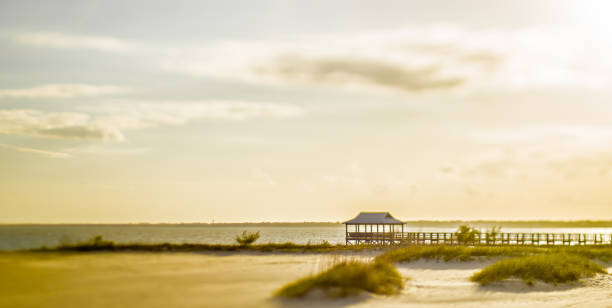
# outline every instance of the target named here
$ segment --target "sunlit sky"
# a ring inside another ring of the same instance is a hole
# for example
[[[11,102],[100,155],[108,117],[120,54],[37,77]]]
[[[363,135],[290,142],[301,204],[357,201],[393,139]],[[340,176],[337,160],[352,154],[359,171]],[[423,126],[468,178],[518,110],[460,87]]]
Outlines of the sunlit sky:
[[[0,1],[0,223],[136,222],[342,221],[361,211],[388,211],[402,219],[612,219],[612,21],[609,16],[612,6],[608,1],[113,1],[4,1]]]

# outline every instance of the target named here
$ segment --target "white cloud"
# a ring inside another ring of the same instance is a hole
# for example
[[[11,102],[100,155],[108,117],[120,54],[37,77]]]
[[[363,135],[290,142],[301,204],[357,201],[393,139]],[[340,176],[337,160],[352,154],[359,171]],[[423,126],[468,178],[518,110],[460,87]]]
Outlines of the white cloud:
[[[261,183],[268,187],[276,187],[278,186],[278,182],[268,173],[261,169],[257,168],[256,168],[252,170],[252,176],[254,180],[253,182],[259,184],[257,183]]]
[[[15,37],[16,41],[22,44],[45,47],[62,48],[75,48],[88,49],[111,52],[126,52],[132,49],[133,46],[121,40],[112,37],[98,36],[91,36],[75,35],[53,32],[37,32],[33,33],[24,33],[20,34]]]
[[[144,102],[124,101],[86,108],[84,110],[102,113],[100,120],[122,129],[134,129],[164,125],[183,125],[193,120],[204,119],[239,120],[257,117],[290,117],[297,116],[303,113],[302,108],[292,105],[230,101],[210,101]]]
[[[471,142],[487,146],[487,150],[483,150],[479,154],[471,156],[469,160],[457,163],[456,174],[472,177],[495,178],[512,178],[532,176],[551,171],[550,166],[564,166],[571,162],[573,164],[570,169],[574,172],[581,171],[579,163],[583,164],[584,169],[588,168],[588,161],[604,161],[600,159],[592,159],[592,157],[607,157],[608,162],[612,148],[612,126],[574,125],[542,125],[540,126],[525,127],[514,130],[504,130],[473,133],[468,137]],[[598,163],[598,165],[605,165],[605,163]]]
[[[115,52],[137,52],[143,60],[167,70],[182,72],[188,74],[256,83],[301,85],[367,89],[379,89],[405,92],[506,90],[511,91],[538,88],[572,88],[605,89],[612,81],[609,72],[612,68],[612,45],[599,38],[600,34],[577,27],[555,28],[538,27],[513,29],[473,30],[451,25],[434,25],[357,33],[303,36],[281,41],[225,41],[202,45],[186,44],[158,45],[129,42],[110,37],[81,36],[58,33],[26,33],[17,36],[17,41],[29,45],[64,48],[84,48]]]
[[[66,153],[49,151],[25,147],[21,147],[7,144],[0,144],[0,147],[6,148],[12,150],[20,152],[28,153],[32,153],[46,156],[56,158],[68,158],[72,156]]]
[[[539,125],[535,126],[522,127],[514,130],[491,130],[484,132],[473,132],[469,137],[472,141],[501,146],[518,146],[531,149],[536,148],[540,149],[544,152],[552,152],[549,150],[554,149],[553,153],[558,156],[563,156],[569,153],[588,152],[594,149],[607,149],[612,142],[612,126],[584,125]]]
[[[476,31],[453,26],[431,26],[352,34],[311,36],[284,41],[233,41],[198,47],[188,46],[167,49],[161,56],[161,63],[165,69],[184,72],[189,74],[241,80],[257,83],[321,85],[330,87],[373,88],[410,92],[457,89],[468,91],[487,90],[520,90],[536,88],[565,87],[602,89],[612,81],[608,73],[612,67],[611,47],[592,38],[585,38],[585,33],[579,29],[530,28],[510,30],[493,29]]]
[[[71,84],[47,84],[29,88],[9,89],[0,89],[0,98],[20,98],[33,99],[50,98],[54,99],[61,98],[70,98],[84,96],[92,96],[116,94],[128,91],[128,89],[124,87],[109,85]]]
[[[98,140],[115,140],[119,141],[124,139],[123,135],[117,128],[94,121],[90,115],[82,113],[66,112],[48,112],[36,110],[0,110],[0,134],[23,135],[51,138],[85,140],[89,139]]]
[[[103,145],[93,144],[86,145],[81,145],[77,147],[67,149],[64,151],[71,153],[85,154],[108,155],[128,155],[126,156],[135,155],[140,155],[144,153],[148,152],[152,149],[148,148],[136,147],[138,148],[131,147],[127,147],[124,145],[117,147],[113,147],[107,144]]]
[[[265,103],[222,101],[204,101],[202,102],[121,102],[108,103],[100,106],[81,107],[79,112],[52,112],[22,109],[14,110],[0,110],[0,134],[23,135],[51,138],[86,140],[104,140],[121,141],[125,139],[123,130],[138,129],[167,125],[184,125],[191,121],[202,119],[241,120],[258,117],[291,117],[301,115],[304,111],[297,106]]]

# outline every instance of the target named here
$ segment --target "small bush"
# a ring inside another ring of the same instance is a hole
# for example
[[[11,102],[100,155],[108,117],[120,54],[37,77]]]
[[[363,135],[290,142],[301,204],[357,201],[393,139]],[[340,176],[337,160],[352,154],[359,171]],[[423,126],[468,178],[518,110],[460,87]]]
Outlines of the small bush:
[[[112,241],[104,240],[101,235],[97,235],[88,240],[88,241],[75,244],[63,244],[55,248],[54,250],[69,251],[107,251],[116,249],[116,244]]]
[[[486,285],[511,278],[518,278],[529,285],[533,285],[537,280],[554,284],[573,282],[585,277],[591,277],[598,273],[607,273],[601,265],[590,260],[584,257],[566,254],[548,254],[546,255],[536,255],[505,260],[500,261],[483,269],[469,279],[482,285]]]
[[[105,241],[101,235],[99,235],[92,237],[89,241],[89,243],[93,246],[105,246],[109,245],[113,243],[112,241]]]
[[[357,294],[363,291],[370,292],[375,294],[390,295],[399,292],[403,286],[403,281],[401,276],[391,264],[384,262],[373,262],[367,263],[356,261],[345,261],[336,264],[327,270],[313,276],[307,277],[286,285],[276,292],[276,296],[290,298],[303,297],[311,291],[317,289],[323,290],[324,294],[330,297],[344,297]]]
[[[481,233],[480,231],[468,225],[461,225],[455,233],[457,239],[460,244],[466,244],[473,243],[476,241],[477,237],[479,238]]]
[[[485,231],[485,235],[486,243],[489,244],[495,244],[498,236],[501,232],[501,226],[494,226],[489,229]]]
[[[249,245],[255,242],[260,237],[260,233],[259,231],[254,233],[249,233],[245,230],[242,234],[236,237],[236,240],[239,244],[244,246]]]

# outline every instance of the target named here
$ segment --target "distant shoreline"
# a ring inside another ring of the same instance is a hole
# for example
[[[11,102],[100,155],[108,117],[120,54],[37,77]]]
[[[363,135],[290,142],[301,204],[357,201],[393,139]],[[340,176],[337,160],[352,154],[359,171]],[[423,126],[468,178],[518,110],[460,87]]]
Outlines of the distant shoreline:
[[[468,224],[478,228],[484,228],[494,226],[500,226],[510,228],[605,228],[612,227],[612,220],[510,220],[506,221],[500,220],[409,220],[405,223],[409,227],[456,227],[463,224]],[[120,226],[163,227],[199,227],[203,226],[210,227],[292,227],[315,226],[325,227],[338,226],[343,222],[246,222],[242,223],[230,222],[220,222],[218,223],[0,223],[0,227],[9,226],[105,226]]]

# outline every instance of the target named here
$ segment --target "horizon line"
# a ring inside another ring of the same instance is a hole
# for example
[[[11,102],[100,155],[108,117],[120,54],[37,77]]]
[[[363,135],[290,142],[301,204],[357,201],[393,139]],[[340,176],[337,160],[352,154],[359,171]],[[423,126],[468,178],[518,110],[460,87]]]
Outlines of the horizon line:
[[[234,224],[342,224],[344,221],[246,221],[240,222],[236,221],[232,222],[224,221],[219,222],[216,221],[212,222],[0,222],[0,225],[188,225],[211,225]],[[563,223],[596,222],[612,222],[612,218],[608,219],[507,219],[509,220],[501,219],[429,219],[407,220],[402,220],[402,222],[409,223],[445,223],[468,222],[478,223],[481,222],[494,222],[517,223]]]

